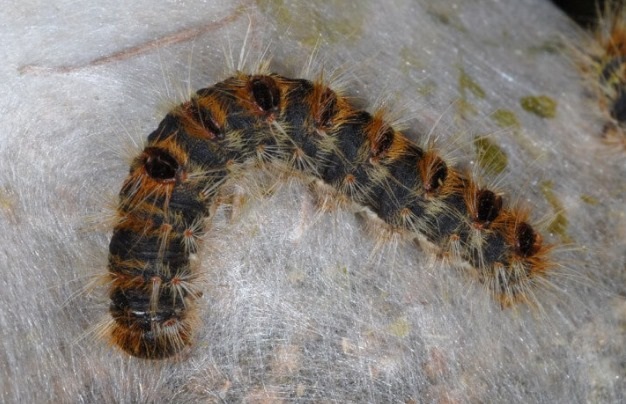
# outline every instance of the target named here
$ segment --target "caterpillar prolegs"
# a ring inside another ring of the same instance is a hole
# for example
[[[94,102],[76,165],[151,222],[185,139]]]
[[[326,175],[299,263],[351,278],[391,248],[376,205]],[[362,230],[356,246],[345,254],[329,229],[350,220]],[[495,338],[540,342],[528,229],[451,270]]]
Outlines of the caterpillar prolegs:
[[[197,317],[193,303],[202,294],[195,281],[199,274],[191,267],[190,256],[198,250],[197,240],[221,187],[236,167],[254,167],[253,161],[283,164],[309,178],[332,187],[342,197],[368,209],[393,229],[424,238],[440,248],[443,254],[472,267],[502,307],[527,300],[535,283],[543,278],[552,265],[548,258],[551,247],[543,244],[541,235],[528,223],[527,213],[520,209],[508,207],[501,195],[482,187],[468,174],[447,164],[435,151],[419,147],[385,121],[382,112],[372,114],[356,108],[343,96],[321,83],[269,74],[250,75],[238,73],[224,81],[200,90],[188,101],[174,108],[149,136],[145,149],[134,160],[120,193],[117,224],[114,229],[109,253],[111,332],[112,341],[131,355],[152,359],[169,357],[179,352],[191,342]]]

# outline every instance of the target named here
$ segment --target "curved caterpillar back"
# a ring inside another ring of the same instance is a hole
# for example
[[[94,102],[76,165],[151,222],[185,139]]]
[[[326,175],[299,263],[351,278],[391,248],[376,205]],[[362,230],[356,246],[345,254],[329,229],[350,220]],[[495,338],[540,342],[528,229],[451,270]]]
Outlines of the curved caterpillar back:
[[[188,101],[172,110],[149,136],[146,148],[132,163],[130,173],[121,190],[118,209],[119,222],[114,228],[109,254],[111,333],[111,340],[128,353],[141,358],[156,359],[173,356],[191,343],[198,316],[193,302],[202,295],[196,284],[198,275],[189,258],[198,248],[197,242],[220,188],[236,167],[250,167],[249,161],[278,163],[335,189],[340,196],[367,208],[394,230],[424,238],[436,245],[451,262],[469,265],[503,307],[528,300],[534,286],[553,265],[547,258],[551,247],[543,245],[541,236],[528,222],[526,212],[507,206],[500,195],[479,186],[469,175],[450,166],[434,151],[419,147],[385,121],[382,112],[371,114],[353,107],[347,99],[321,83],[276,75],[237,75],[200,91]]]

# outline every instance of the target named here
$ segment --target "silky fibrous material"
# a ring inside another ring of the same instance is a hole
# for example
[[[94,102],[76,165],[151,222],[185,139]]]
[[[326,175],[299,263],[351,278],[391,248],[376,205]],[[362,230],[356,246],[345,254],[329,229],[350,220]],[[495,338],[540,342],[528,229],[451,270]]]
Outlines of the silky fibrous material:
[[[624,400],[624,232],[624,156],[602,143],[603,114],[586,88],[574,58],[563,44],[585,36],[549,3],[535,0],[508,2],[482,0],[475,2],[363,2],[349,7],[342,2],[168,2],[101,7],[100,3],[10,4],[2,10],[3,74],[0,200],[3,274],[0,317],[0,391],[5,402],[315,401],[384,402],[457,401],[618,402]],[[546,288],[537,291],[537,307],[517,306],[503,310],[471,275],[448,265],[425,243],[414,243],[388,233],[366,214],[338,204],[320,210],[319,193],[292,176],[270,181],[261,174],[243,175],[217,209],[197,255],[202,277],[198,332],[188,355],[175,360],[149,361],[134,358],[107,343],[100,334],[110,303],[103,281],[117,195],[133,158],[167,112],[196,91],[271,57],[270,70],[289,77],[314,77],[321,71],[359,107],[373,111],[384,105],[395,118],[394,127],[431,135],[440,154],[482,177],[482,183],[527,210],[548,242],[560,246],[553,259],[558,265]]]

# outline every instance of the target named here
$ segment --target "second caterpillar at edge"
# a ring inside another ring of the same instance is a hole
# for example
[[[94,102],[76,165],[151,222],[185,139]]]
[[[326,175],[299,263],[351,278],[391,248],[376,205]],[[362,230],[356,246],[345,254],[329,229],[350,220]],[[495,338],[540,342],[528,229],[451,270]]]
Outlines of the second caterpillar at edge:
[[[108,328],[111,341],[132,356],[157,360],[175,355],[191,343],[198,320],[194,301],[202,295],[197,285],[198,273],[190,261],[190,255],[198,251],[198,241],[220,189],[234,169],[255,167],[249,162],[278,163],[332,187],[343,197],[368,209],[394,229],[426,238],[454,262],[459,261],[474,268],[479,279],[503,307],[529,300],[536,283],[543,278],[553,265],[549,259],[551,246],[543,244],[541,235],[529,224],[526,212],[506,205],[501,196],[477,184],[469,175],[450,166],[433,150],[424,150],[388,124],[380,112],[372,114],[355,108],[342,96],[321,83],[269,74],[252,75],[238,73],[224,81],[200,90],[188,101],[174,108],[149,136],[145,150],[134,159],[121,191],[117,212],[118,220],[110,243],[108,268],[111,323]]]

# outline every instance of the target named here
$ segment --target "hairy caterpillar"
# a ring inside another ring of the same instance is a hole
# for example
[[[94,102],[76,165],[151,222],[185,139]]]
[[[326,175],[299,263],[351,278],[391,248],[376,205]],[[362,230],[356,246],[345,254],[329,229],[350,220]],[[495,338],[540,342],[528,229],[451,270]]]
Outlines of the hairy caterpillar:
[[[583,64],[585,69],[590,72],[590,80],[597,89],[597,94],[601,108],[607,115],[608,120],[603,129],[603,136],[607,143],[620,145],[626,148],[626,15],[626,11],[622,3],[609,1],[605,6],[602,15],[599,19],[593,42],[587,45],[590,53]]]
[[[189,257],[198,250],[197,242],[220,188],[234,171],[248,167],[251,161],[286,165],[312,181],[319,181],[333,188],[341,196],[368,209],[394,230],[422,237],[438,247],[453,262],[472,267],[502,307],[531,300],[532,288],[553,265],[547,257],[552,247],[543,243],[541,235],[530,225],[525,211],[507,206],[500,195],[477,184],[470,175],[449,165],[434,151],[419,147],[385,121],[381,111],[371,114],[353,107],[346,98],[319,82],[284,77],[273,73],[249,75],[239,73],[224,81],[200,90],[188,101],[173,109],[149,136],[145,149],[132,163],[129,175],[121,189],[117,223],[110,244],[109,255],[111,338],[113,342],[131,355],[152,359],[169,357],[181,351],[192,339],[197,316],[193,303],[201,294],[194,282],[197,276]]]

